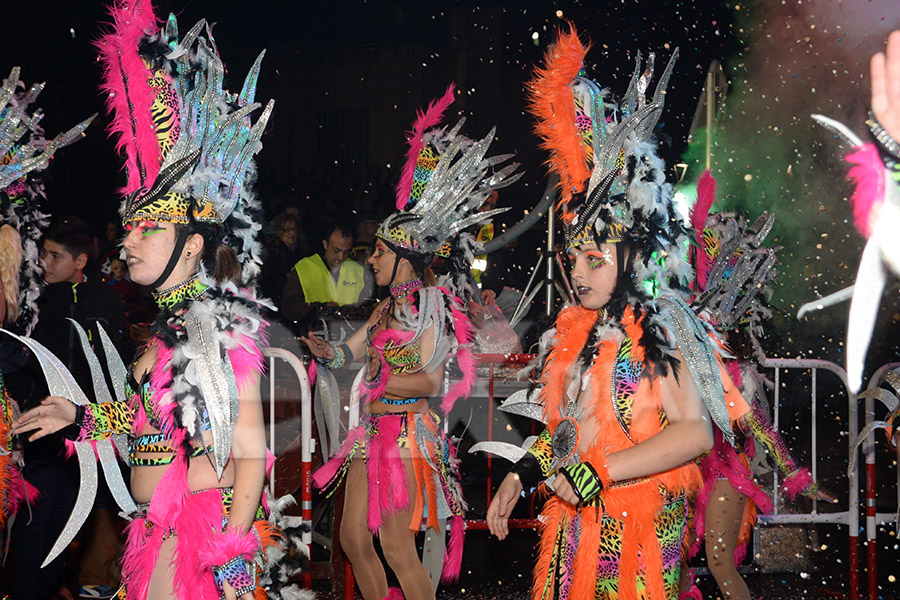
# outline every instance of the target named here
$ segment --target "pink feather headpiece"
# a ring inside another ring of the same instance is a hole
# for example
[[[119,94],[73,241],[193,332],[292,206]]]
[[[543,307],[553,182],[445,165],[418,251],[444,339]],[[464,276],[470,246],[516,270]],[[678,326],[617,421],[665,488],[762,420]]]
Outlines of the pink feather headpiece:
[[[157,177],[162,159],[162,151],[158,142],[150,109],[162,88],[153,89],[150,84],[150,71],[139,52],[139,45],[141,40],[158,32],[160,23],[150,2],[131,2],[124,0],[115,3],[111,8],[112,29],[96,43],[104,69],[101,90],[107,93],[107,107],[112,117],[109,132],[116,140],[116,151],[124,152],[127,182],[121,192],[128,194],[147,188]]]
[[[396,191],[396,210],[403,210],[418,200],[434,169],[440,157],[440,153],[430,146],[426,146],[426,133],[440,124],[443,114],[454,100],[455,85],[451,83],[442,97],[432,101],[424,111],[417,111],[417,118],[413,125],[413,129],[409,133],[409,148],[406,154],[406,159]]]

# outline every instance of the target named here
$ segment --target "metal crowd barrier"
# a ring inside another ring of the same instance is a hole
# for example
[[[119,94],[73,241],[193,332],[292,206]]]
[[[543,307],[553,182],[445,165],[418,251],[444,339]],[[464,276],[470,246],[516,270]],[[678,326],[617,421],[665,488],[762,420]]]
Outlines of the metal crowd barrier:
[[[488,412],[487,416],[488,434],[487,441],[493,441],[493,430],[495,406],[495,370],[498,365],[524,367],[535,358],[536,354],[477,354],[478,365],[487,365],[489,369],[487,394],[488,402]],[[539,523],[534,513],[534,500],[532,495],[530,499],[530,518],[509,519],[508,524],[509,529],[536,529]],[[494,457],[489,452],[486,456],[487,469],[486,488],[486,506],[489,506],[492,498],[493,481],[492,472]],[[486,519],[466,519],[466,529],[475,530],[488,530]],[[523,382],[523,388],[528,382]]]
[[[275,438],[276,368],[277,361],[284,361],[293,371],[299,385],[301,408],[301,496],[299,500],[303,522],[311,525],[312,517],[311,466],[315,442],[312,438],[312,398],[309,381],[306,370],[296,355],[282,348],[269,347],[264,350],[264,354],[268,361],[269,401],[269,450],[275,453]],[[312,587],[312,570],[305,570],[301,576],[302,588],[308,589]],[[274,498],[276,473],[274,465],[270,478],[269,487],[269,496]],[[301,535],[302,542],[309,548],[312,542],[312,532],[308,531]]]
[[[774,370],[773,424],[778,431],[781,408],[781,373],[786,370],[799,370],[810,371],[811,471],[814,480],[818,472],[818,370],[834,373],[843,385],[847,401],[848,456],[859,429],[859,409],[856,396],[848,390],[846,370],[832,362],[807,359],[765,359],[763,367]],[[769,491],[775,500],[773,515],[759,515],[760,524],[794,524],[827,523],[847,526],[849,537],[849,600],[859,600],[859,472],[850,473],[848,483],[849,505],[846,511],[819,513],[817,500],[812,499],[812,510],[807,513],[782,513],[779,508],[779,475],[776,469],[772,486]],[[876,524],[892,522],[896,517],[892,514],[874,513],[874,456],[871,444],[865,447],[867,470],[867,540],[869,552],[869,597],[874,600],[878,589],[873,580],[875,576],[874,533]],[[535,357],[530,354],[478,354],[479,365],[489,365],[487,394],[488,400],[488,440],[492,439],[493,429],[495,381],[495,368],[499,365],[525,365]],[[302,380],[304,388],[302,419],[304,461],[308,461],[314,441],[310,439],[310,408],[308,382],[303,371]],[[349,408],[349,427],[357,426],[359,419],[359,394],[355,391],[361,374],[355,380]],[[304,519],[311,518],[308,463],[303,470],[304,491],[303,500]],[[534,528],[539,522],[533,517],[526,519],[511,519],[509,526],[513,528]],[[353,575],[348,562],[346,567],[344,597],[348,599],[353,597]],[[492,457],[488,454],[487,501],[489,505],[492,493]],[[900,364],[883,366],[872,378],[868,387],[876,387],[888,369]],[[478,530],[488,528],[484,519],[466,520],[467,529]],[[866,412],[868,421],[873,418],[868,399]],[[305,583],[308,574],[303,574]]]
[[[867,560],[867,582],[868,596],[870,600],[877,600],[878,596],[877,575],[877,525],[897,524],[897,513],[878,513],[876,505],[876,491],[875,487],[876,479],[875,450],[876,432],[872,432],[867,436],[864,444],[861,449],[865,457],[866,540]],[[868,383],[866,390],[873,390],[879,387],[885,375],[889,372],[900,367],[900,363],[896,362],[883,365],[874,372]],[[874,420],[875,412],[875,398],[865,397],[865,425],[867,426]],[[900,466],[898,466],[897,497],[897,507],[900,511]],[[886,404],[887,412],[892,412],[895,407]],[[858,479],[858,469],[852,474]]]
[[[779,430],[781,395],[781,371],[790,369],[809,370],[811,377],[810,393],[811,461],[810,470],[814,480],[818,480],[818,395],[818,371],[823,370],[834,374],[843,385],[847,397],[848,457],[859,428],[856,396],[849,390],[846,371],[833,362],[809,359],[765,359],[762,367],[774,369],[774,393],[772,422],[777,432]],[[849,538],[849,583],[851,600],[859,600],[859,523],[858,474],[851,474],[848,481],[849,505],[846,511],[819,513],[817,499],[812,499],[812,510],[808,513],[781,513],[779,506],[780,487],[779,474],[776,468],[772,488],[768,490],[774,499],[774,509],[771,515],[759,515],[759,524],[794,524],[827,523],[847,526]]]

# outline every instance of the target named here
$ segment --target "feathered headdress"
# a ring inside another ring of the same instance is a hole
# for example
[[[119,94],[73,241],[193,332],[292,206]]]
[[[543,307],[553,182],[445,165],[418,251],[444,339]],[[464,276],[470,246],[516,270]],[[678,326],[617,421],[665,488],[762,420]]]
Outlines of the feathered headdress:
[[[34,84],[25,92],[18,92],[20,71],[19,67],[14,67],[0,89],[0,228],[0,250],[4,255],[0,262],[4,267],[15,270],[13,283],[4,280],[4,293],[12,314],[8,315],[8,329],[27,336],[37,321],[36,299],[40,294],[41,267],[38,246],[42,229],[47,226],[46,217],[40,210],[39,202],[44,196],[44,187],[39,173],[47,168],[52,157],[57,150],[82,138],[94,115],[67,131],[48,141],[40,124],[43,114],[41,108],[30,108],[44,88],[44,84]],[[14,257],[18,259],[16,265],[12,265]],[[7,223],[11,228],[1,226]]]
[[[530,86],[530,110],[537,118],[536,130],[542,141],[542,147],[550,152],[548,167],[560,177],[560,209],[567,224],[567,243],[570,247],[592,243],[628,241],[640,256],[635,262],[635,270],[649,296],[653,297],[670,285],[681,288],[688,282],[689,266],[680,256],[687,243],[687,233],[673,207],[671,186],[665,182],[663,161],[657,155],[653,132],[663,110],[666,90],[678,53],[676,48],[650,99],[645,96],[652,79],[655,56],[651,53],[643,71],[639,52],[634,72],[624,97],[616,104],[610,100],[610,92],[586,76],[583,64],[587,49],[571,26],[569,31],[560,31],[557,42],[547,50],[544,68],[538,68]]]
[[[771,315],[764,301],[775,273],[777,247],[772,248],[762,245],[774,225],[774,215],[763,214],[750,225],[741,217],[726,213],[709,213],[715,201],[715,180],[707,170],[698,180],[698,198],[690,216],[695,235],[696,246],[694,254],[695,277],[694,306],[697,311],[705,310],[717,330],[724,331],[746,324],[752,336],[758,335],[761,320]]]
[[[105,69],[103,89],[108,93],[107,104],[113,116],[111,132],[118,137],[117,146],[124,153],[127,181],[123,191],[126,195],[120,210],[125,223],[142,220],[187,224],[205,222],[224,225],[225,241],[234,249],[243,268],[240,284],[246,284],[259,273],[260,248],[255,236],[261,227],[256,218],[260,209],[251,188],[257,172],[252,158],[261,148],[260,140],[275,102],[270,100],[254,124],[249,116],[262,105],[253,101],[263,53],[258,56],[238,95],[223,89],[224,67],[207,21],[199,21],[179,40],[177,20],[172,14],[161,28],[149,2],[120,2],[112,7],[112,30],[97,42]]]
[[[481,206],[493,190],[503,188],[518,180],[522,173],[513,174],[519,163],[512,163],[494,172],[494,167],[514,156],[510,154],[484,158],[496,132],[493,128],[483,140],[473,141],[459,133],[465,119],[461,119],[450,131],[440,125],[442,115],[453,101],[454,87],[451,83],[443,97],[430,103],[426,110],[419,113],[409,137],[410,146],[396,191],[396,211],[381,224],[377,236],[403,257],[410,259],[418,267],[428,266],[435,255],[449,257],[463,246],[466,257],[477,251],[474,240],[461,244],[458,238],[464,230],[508,209],[503,208],[478,213]]]

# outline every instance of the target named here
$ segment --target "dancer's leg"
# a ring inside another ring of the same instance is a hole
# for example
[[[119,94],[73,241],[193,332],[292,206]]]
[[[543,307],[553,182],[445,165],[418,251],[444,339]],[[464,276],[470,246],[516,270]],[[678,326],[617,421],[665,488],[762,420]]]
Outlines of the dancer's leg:
[[[747,497],[733,488],[727,480],[721,479],[716,482],[707,508],[706,517],[705,548],[709,568],[725,600],[750,600],[750,594],[746,584],[738,572],[734,563],[734,552],[740,530],[744,507]]]
[[[173,591],[173,580],[175,573],[175,567],[172,563],[172,559],[174,555],[177,538],[172,536],[161,544],[156,562],[148,584],[147,600],[171,600],[175,598]]]
[[[368,501],[366,464],[362,458],[352,459],[348,472],[345,487],[344,509],[340,529],[341,546],[352,566],[355,579],[365,600],[381,600],[388,595],[387,579],[381,561],[374,548],[372,535],[367,526]]]
[[[407,488],[410,500],[409,506],[405,510],[401,510],[394,514],[385,516],[380,533],[381,544],[386,560],[397,577],[407,600],[434,600],[435,596],[432,582],[416,550],[414,532],[409,529],[416,497],[416,481],[409,456],[405,456],[403,460],[407,478]]]

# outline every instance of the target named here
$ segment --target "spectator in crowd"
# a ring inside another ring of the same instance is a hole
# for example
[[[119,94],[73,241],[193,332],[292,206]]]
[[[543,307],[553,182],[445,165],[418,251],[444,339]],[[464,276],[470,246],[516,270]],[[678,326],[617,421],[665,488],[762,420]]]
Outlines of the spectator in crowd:
[[[274,236],[270,237],[267,246],[267,256],[262,266],[260,277],[260,286],[263,297],[271,299],[276,305],[280,305],[282,292],[284,288],[286,279],[292,268],[305,254],[305,245],[300,243],[300,223],[298,218],[294,213],[286,211],[278,215],[273,221],[274,229]]]
[[[350,254],[350,259],[355,261],[366,267],[371,267],[368,264],[368,259],[372,254],[374,250],[375,240],[379,224],[378,220],[365,214],[358,223],[356,230],[356,239]]]
[[[72,318],[92,334],[91,339],[100,340],[95,324],[100,323],[120,350],[125,350],[125,323],[122,300],[116,292],[96,279],[86,278],[84,269],[95,246],[95,239],[80,219],[70,218],[53,223],[43,240],[44,278],[47,284],[38,300],[39,319],[31,335],[62,361],[84,389],[91,388],[90,372],[75,331],[68,318]],[[54,434],[32,442],[24,441],[24,477],[39,490],[40,498],[31,505],[31,518],[17,519],[12,528],[10,559],[14,576],[10,596],[19,599],[44,598],[56,592],[61,586],[65,552],[43,569],[41,565],[63,528],[70,514],[78,487],[78,472],[74,461],[66,461],[62,435]],[[9,376],[7,383],[24,411],[36,407],[49,394],[39,365],[33,357],[27,365]],[[95,351],[102,356],[102,349],[96,346]]]
[[[346,224],[334,223],[325,229],[322,241],[323,248],[320,252],[306,257],[296,263],[285,281],[280,307],[283,318],[299,324],[301,332],[314,316],[314,310],[326,307],[338,307],[358,304],[371,296],[372,285],[363,266],[348,259],[353,243],[353,231]]]

